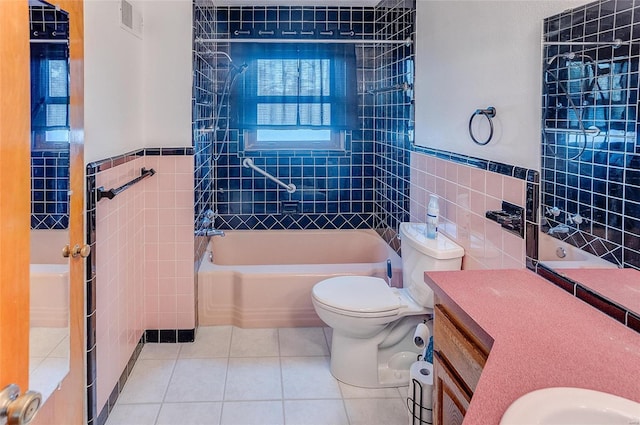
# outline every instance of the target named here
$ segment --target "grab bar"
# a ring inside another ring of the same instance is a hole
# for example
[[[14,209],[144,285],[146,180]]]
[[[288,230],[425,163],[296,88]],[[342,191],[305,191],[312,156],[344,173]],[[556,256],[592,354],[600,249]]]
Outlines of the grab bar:
[[[293,193],[297,190],[296,186],[292,183],[288,184],[288,185],[272,175],[255,165],[251,158],[245,158],[243,162],[243,166],[247,168],[251,168],[260,174],[266,177],[277,184],[286,189],[288,193]]]
[[[592,126],[583,130],[581,129],[577,129],[569,128],[565,129],[559,128],[546,128],[542,131],[550,133],[556,133],[579,134],[584,134],[596,137],[599,135],[601,130],[596,126]]]
[[[117,188],[113,188],[109,190],[105,190],[102,186],[97,189],[97,201],[99,201],[103,198],[113,199],[117,195],[143,179],[151,176],[156,173],[153,168],[148,170],[144,166],[141,170],[141,175],[125,184]]]
[[[392,91],[406,91],[411,90],[413,89],[413,85],[406,82],[404,83],[398,84],[377,89],[368,90],[367,93],[370,94],[375,94],[384,93]]]

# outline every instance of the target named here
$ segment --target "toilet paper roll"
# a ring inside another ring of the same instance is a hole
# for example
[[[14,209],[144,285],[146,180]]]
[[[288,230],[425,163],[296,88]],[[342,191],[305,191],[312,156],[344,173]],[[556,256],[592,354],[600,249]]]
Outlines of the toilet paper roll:
[[[433,365],[425,361],[417,361],[412,364],[410,368],[410,377],[407,401],[407,406],[409,410],[409,425],[423,425],[432,423],[433,371]]]
[[[421,349],[424,349],[430,338],[430,333],[429,329],[426,324],[422,323],[417,325],[415,330],[413,339],[415,346]]]

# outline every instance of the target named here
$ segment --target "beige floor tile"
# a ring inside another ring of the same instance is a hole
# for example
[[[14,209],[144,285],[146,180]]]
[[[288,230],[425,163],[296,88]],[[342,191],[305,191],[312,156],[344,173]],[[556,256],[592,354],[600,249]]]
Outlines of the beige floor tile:
[[[280,356],[329,356],[329,351],[328,346],[326,342],[322,328],[283,328],[279,330]]]
[[[205,358],[228,357],[230,346],[232,330],[232,326],[213,326],[211,327],[202,327],[197,329],[195,340],[193,343],[185,343],[179,344],[181,347],[179,358]]]
[[[161,404],[117,404],[110,413],[105,425],[154,425],[157,416],[160,409]]]
[[[131,374],[128,379],[124,388],[118,399],[118,404],[146,403],[162,402],[175,364],[175,360],[138,360],[135,365]]]
[[[280,359],[276,358],[230,358],[227,374],[227,380],[224,397],[225,400],[277,400],[282,398],[282,393]]]
[[[285,420],[285,425],[349,425],[343,400],[285,400],[284,404]]]
[[[245,329],[234,327],[232,333],[231,340],[230,357],[266,357],[279,356],[278,337],[278,329]]]
[[[199,403],[163,403],[156,424],[157,425],[219,425],[222,409],[222,402],[217,402]]]
[[[168,359],[172,360],[177,358],[180,350],[180,344],[164,343],[148,343],[144,345],[144,346],[140,354],[139,359],[142,360],[148,360],[153,359],[157,360],[164,359]]]
[[[337,380],[330,374],[329,357],[285,357],[281,358],[284,396],[285,399],[340,399],[341,395]]]
[[[408,423],[408,415],[406,407],[404,403],[399,397],[395,399],[348,399],[344,401],[347,412],[351,425],[403,425]]]
[[[223,398],[228,359],[224,358],[212,358],[210,359],[178,359],[165,396],[165,401],[170,402],[190,402],[213,401],[221,401]]]
[[[223,405],[221,425],[284,425],[283,408],[281,401],[249,401],[247,402],[225,402]]]

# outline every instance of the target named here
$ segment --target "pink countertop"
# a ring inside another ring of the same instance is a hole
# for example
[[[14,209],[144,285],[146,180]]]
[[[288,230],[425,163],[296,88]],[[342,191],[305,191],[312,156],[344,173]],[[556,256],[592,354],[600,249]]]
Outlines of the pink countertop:
[[[640,272],[634,269],[560,269],[554,270],[559,274],[577,282],[627,309],[640,314]]]
[[[640,402],[640,335],[531,272],[522,270],[469,270],[453,272],[425,272],[425,281],[440,298],[453,303],[493,339],[489,356],[465,418],[464,424],[498,424],[505,410],[520,396],[537,389],[562,386],[586,388],[607,392]]]

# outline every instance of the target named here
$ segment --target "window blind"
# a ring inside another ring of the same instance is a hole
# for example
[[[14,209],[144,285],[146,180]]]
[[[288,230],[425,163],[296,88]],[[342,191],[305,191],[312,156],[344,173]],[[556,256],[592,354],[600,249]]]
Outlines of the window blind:
[[[257,129],[297,129],[301,128],[343,130],[353,129],[358,127],[357,86],[355,46],[336,44],[305,44],[235,43],[232,47],[232,56],[235,63],[245,63],[249,66],[234,87],[234,91],[231,97],[233,115],[237,127],[248,130]]]

